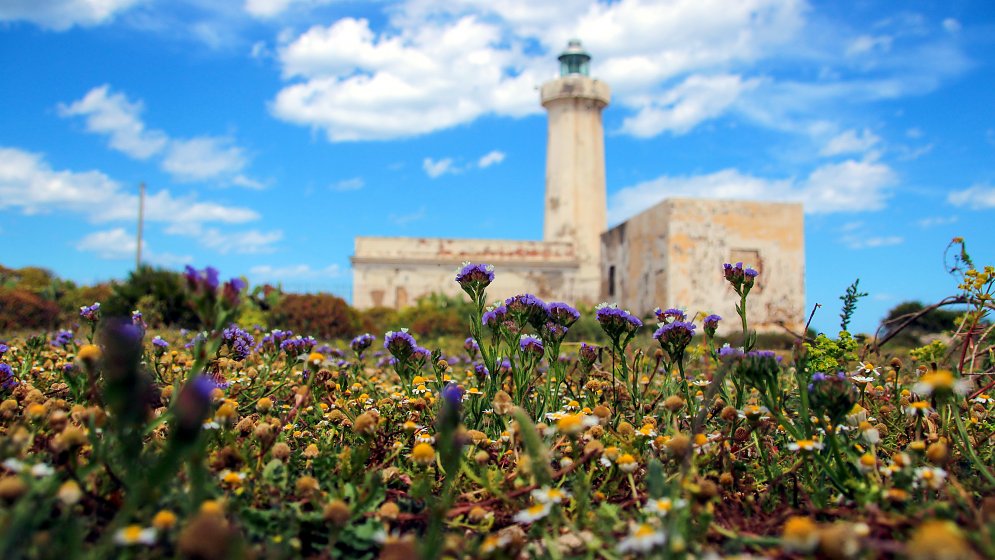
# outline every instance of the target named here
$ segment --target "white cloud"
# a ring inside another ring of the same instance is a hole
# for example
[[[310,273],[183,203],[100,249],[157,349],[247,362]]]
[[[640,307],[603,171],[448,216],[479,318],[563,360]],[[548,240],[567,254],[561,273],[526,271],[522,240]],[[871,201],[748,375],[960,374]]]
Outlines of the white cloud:
[[[0,21],[28,21],[52,30],[63,31],[76,25],[83,26],[93,26],[108,22],[117,14],[130,8],[142,0],[4,0],[0,5]]]
[[[352,178],[341,180],[329,187],[335,191],[342,192],[353,191],[362,189],[365,185],[365,181],[360,177]]]
[[[187,139],[177,139],[160,130],[148,129],[140,117],[143,106],[142,101],[131,101],[122,93],[114,93],[107,84],[92,89],[81,99],[69,104],[60,104],[57,109],[62,117],[84,117],[87,131],[108,136],[110,147],[137,159],[147,159],[155,155],[162,156],[161,167],[179,181],[198,181],[219,180],[224,184],[256,189],[264,188],[264,184],[241,173],[248,163],[244,149],[236,145],[232,139],[224,137],[203,136]]]
[[[659,96],[640,102],[641,107],[634,115],[625,119],[622,125],[622,131],[637,137],[653,137],[665,131],[681,134],[685,133],[704,121],[721,115],[735,102],[742,92],[753,88],[760,84],[758,80],[743,80],[741,76],[724,74],[714,76],[696,75],[690,76],[679,85]]]
[[[676,0],[662,10],[659,5],[633,0],[604,3],[577,0],[548,5],[530,0],[433,2],[410,0],[388,11],[389,23],[375,31],[365,19],[343,18],[327,26],[315,26],[279,46],[279,58],[287,84],[270,104],[273,114],[283,120],[323,130],[331,141],[385,139],[424,134],[469,122],[488,114],[516,117],[540,112],[534,88],[554,75],[554,57],[570,37],[580,36],[596,58],[596,74],[610,83],[620,103],[636,111],[647,110],[641,118],[665,122],[654,126],[662,130],[684,130],[723,111],[751,80],[724,76],[725,67],[762,58],[793,37],[803,24],[804,5],[795,0],[747,0],[730,4],[716,0]],[[661,85],[677,77],[702,74],[675,91],[662,90]],[[631,130],[653,129],[651,125],[635,126]]]
[[[93,232],[82,238],[76,245],[77,250],[97,253],[100,258],[109,259],[115,259],[134,258],[137,246],[136,234],[127,232],[122,227],[109,230]],[[143,250],[148,245],[143,242]]]
[[[396,214],[391,214],[388,216],[388,220],[395,225],[400,226],[405,226],[411,223],[424,219],[427,215],[427,211],[425,207],[422,207],[415,211],[407,214],[398,215]]]
[[[108,230],[93,232],[80,239],[75,245],[78,250],[95,253],[102,259],[113,260],[134,259],[136,255],[137,240],[133,232],[128,232],[123,228],[116,228]],[[177,266],[193,262],[192,256],[175,254],[154,252],[150,250],[147,242],[143,239],[142,248],[142,261],[163,266]]]
[[[920,219],[915,223],[922,228],[929,228],[933,227],[953,224],[959,221],[959,216],[935,216]]]
[[[324,278],[338,278],[342,276],[342,271],[338,264],[333,264],[316,269],[307,264],[281,266],[261,265],[253,266],[249,272],[250,278],[263,281],[283,281],[287,280],[294,281]]]
[[[93,222],[134,219],[138,206],[138,195],[124,191],[118,183],[99,171],[54,171],[41,155],[14,148],[0,147],[0,208],[20,208],[25,214],[40,214],[56,211],[66,211],[81,215]],[[192,197],[176,198],[165,189],[147,195],[145,219],[150,222],[181,224],[212,222],[231,223],[242,223],[258,219],[259,215],[253,210],[242,207],[232,207],[210,202],[200,202]]]
[[[865,237],[853,235],[854,236],[846,236],[842,239],[845,245],[852,249],[863,249],[884,247],[898,245],[904,243],[904,238],[900,236],[879,236]]]
[[[609,198],[608,223],[616,224],[670,197],[691,197],[715,199],[734,199],[803,202],[806,214],[874,211],[882,209],[890,193],[890,188],[896,181],[896,175],[890,167],[880,162],[848,160],[843,162],[822,165],[814,170],[804,179],[767,179],[744,174],[734,169],[727,169],[705,175],[671,177],[666,176],[621,189]]]
[[[947,18],[942,21],[943,28],[947,31],[951,33],[956,33],[960,31],[962,26],[960,22],[953,18]]]
[[[83,98],[68,105],[62,104],[58,105],[58,112],[62,117],[81,116],[85,118],[87,132],[108,135],[111,147],[137,159],[146,159],[162,151],[168,142],[168,138],[163,132],[156,130],[147,130],[140,117],[143,107],[141,102],[131,102],[122,93],[110,93],[109,86],[105,84],[89,91]]]
[[[242,149],[232,143],[230,139],[204,136],[186,140],[173,140],[162,163],[163,169],[182,181],[201,181],[221,176],[238,173],[245,167],[247,162]]]
[[[862,35],[853,39],[846,48],[846,55],[851,57],[863,55],[877,51],[881,51],[886,52],[890,50],[893,42],[893,37],[889,36],[880,36]]]
[[[831,156],[856,153],[859,154],[866,152],[880,142],[880,138],[871,131],[866,128],[859,132],[853,129],[849,129],[830,139],[820,152],[821,156]]]
[[[196,224],[175,225],[166,229],[166,233],[173,235],[179,235],[193,238],[201,245],[222,254],[263,254],[275,252],[277,243],[283,239],[283,232],[279,230],[262,231],[257,229],[223,232],[217,228],[203,226],[197,222]]]
[[[460,172],[459,168],[454,166],[454,162],[452,158],[444,158],[439,160],[435,160],[431,158],[425,158],[423,161],[423,168],[427,175],[432,178],[437,178],[447,173],[454,174]]]
[[[305,8],[310,8],[319,5],[330,3],[332,0],[245,0],[244,7],[246,11],[252,16],[261,19],[271,19],[280,16],[290,8],[295,5]]]
[[[956,206],[962,206],[977,210],[995,208],[995,186],[980,184],[976,184],[966,189],[952,192],[948,196],[947,201]]]
[[[480,158],[477,163],[478,167],[483,169],[503,162],[507,155],[503,152],[498,150],[494,150],[489,152]]]

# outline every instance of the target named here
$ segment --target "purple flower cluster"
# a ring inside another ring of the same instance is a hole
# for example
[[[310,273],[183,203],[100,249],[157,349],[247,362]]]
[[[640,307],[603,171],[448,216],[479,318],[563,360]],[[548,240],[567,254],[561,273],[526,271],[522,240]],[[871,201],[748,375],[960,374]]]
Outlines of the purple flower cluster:
[[[659,322],[668,323],[675,321],[686,321],[686,312],[678,308],[673,308],[662,310],[660,308],[656,308],[654,312]]]
[[[51,342],[51,345],[55,347],[65,348],[68,345],[73,342],[73,335],[72,331],[68,330],[60,330],[56,335]]]
[[[199,344],[207,340],[207,332],[198,332],[184,347],[187,349],[193,349]]]
[[[357,356],[362,356],[363,352],[369,348],[375,340],[375,336],[369,333],[365,333],[354,338],[350,343],[350,347]]]
[[[643,325],[642,321],[627,311],[621,309],[615,304],[603,303],[597,306],[596,319],[608,337],[617,343],[623,336],[627,336],[632,334]]]
[[[474,374],[479,381],[482,381],[491,375],[485,364],[477,362],[479,363],[475,363],[473,368]]]
[[[9,352],[9,347],[8,345],[4,343],[0,343],[0,357],[2,357],[8,350]]]
[[[298,336],[284,340],[280,345],[280,350],[284,351],[289,356],[298,356],[309,353],[313,349],[317,342],[312,336],[306,336],[306,337],[298,335]]]
[[[484,289],[494,281],[494,268],[492,265],[478,264],[473,264],[468,262],[463,264],[456,275],[455,280],[468,295],[475,299],[481,296]]]
[[[92,323],[98,320],[99,316],[99,311],[101,306],[99,302],[95,302],[95,303],[89,306],[84,306],[80,307],[80,312],[79,314],[81,318]]]
[[[721,347],[717,352],[719,359],[725,361],[731,361],[738,358],[742,358],[744,354],[743,350],[738,347],[732,347],[727,344]]]
[[[538,337],[531,335],[523,335],[520,337],[519,344],[520,348],[523,353],[530,353],[541,357],[544,352],[544,348],[543,341]]]
[[[703,321],[703,327],[705,332],[707,336],[712,337],[715,333],[718,327],[719,322],[723,319],[719,315],[711,314],[706,317]]]
[[[600,348],[594,345],[590,345],[586,343],[582,343],[578,354],[580,367],[582,372],[586,373],[590,371],[594,364],[598,359]]]
[[[131,316],[132,324],[139,328],[144,332],[147,330],[147,325],[143,318],[143,314],[138,310],[133,310]]]
[[[552,322],[567,328],[573,325],[580,317],[580,313],[574,307],[562,302],[550,302],[546,307],[549,318]]]
[[[247,287],[247,283],[243,279],[236,277],[232,278],[223,285],[222,293],[222,297],[233,307],[238,305],[242,291]]]
[[[209,266],[202,270],[198,270],[189,265],[185,265],[184,276],[189,288],[193,291],[198,291],[202,290],[214,293],[220,284],[219,277],[219,271],[213,267]]]
[[[465,351],[472,356],[476,354],[479,350],[479,346],[475,340],[471,337],[467,337],[464,342],[463,346]]]
[[[521,294],[506,299],[505,304],[507,311],[519,329],[528,324],[532,325],[534,328],[538,328],[546,322],[549,313],[544,302],[539,298],[531,294]]]
[[[13,370],[10,365],[4,363],[0,363],[0,389],[10,390],[17,386],[19,383],[14,376]]]
[[[508,309],[502,304],[494,307],[490,308],[483,313],[482,320],[483,325],[493,330],[499,329],[500,325],[507,319]]]
[[[820,416],[825,416],[831,419],[834,425],[841,423],[843,419],[852,409],[858,399],[858,392],[856,388],[849,380],[845,373],[841,371],[833,375],[819,372],[814,374],[808,387],[810,405],[813,411]]]
[[[267,352],[277,352],[280,348],[283,342],[293,336],[293,332],[274,329],[262,338],[261,343],[262,349]]]
[[[399,361],[404,362],[412,357],[420,347],[417,344],[413,336],[408,333],[406,328],[399,331],[390,331],[385,335],[384,348],[391,353],[392,356]]]
[[[693,323],[679,320],[670,323],[661,325],[654,334],[654,338],[658,340],[662,348],[670,357],[674,361],[681,360],[688,345],[691,341],[695,332],[695,326]]]
[[[163,339],[159,336],[155,336],[152,340],[153,351],[156,356],[162,356],[167,351],[169,347],[169,343]]]
[[[755,278],[759,275],[758,271],[748,267],[744,269],[743,262],[738,262],[734,265],[726,262],[723,266],[723,271],[724,277],[733,287],[737,293],[748,292],[754,284]]]
[[[235,325],[231,325],[222,332],[222,338],[224,343],[229,349],[232,358],[240,361],[245,359],[251,353],[255,340],[249,333]]]

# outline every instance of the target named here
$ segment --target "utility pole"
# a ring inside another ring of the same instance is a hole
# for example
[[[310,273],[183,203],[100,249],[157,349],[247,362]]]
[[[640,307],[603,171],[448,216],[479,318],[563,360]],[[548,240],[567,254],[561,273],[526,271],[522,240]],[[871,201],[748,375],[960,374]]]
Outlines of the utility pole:
[[[141,182],[139,191],[139,204],[137,232],[136,261],[136,271],[140,270],[142,258],[142,243],[144,214],[145,188],[145,183]]]

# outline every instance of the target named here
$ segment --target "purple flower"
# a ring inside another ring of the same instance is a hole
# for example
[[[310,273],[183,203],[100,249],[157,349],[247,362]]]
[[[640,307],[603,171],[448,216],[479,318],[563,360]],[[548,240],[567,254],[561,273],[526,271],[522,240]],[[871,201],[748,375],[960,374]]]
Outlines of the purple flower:
[[[682,309],[676,308],[671,308],[666,310],[662,310],[659,308],[655,308],[654,313],[659,321],[665,323],[669,323],[673,321],[686,321],[686,314]]]
[[[169,344],[166,340],[163,339],[159,336],[155,336],[152,341],[153,351],[154,355],[158,357],[163,355],[168,350]]]
[[[0,357],[2,357],[8,350],[9,352],[9,347],[7,344],[1,343],[0,344]]]
[[[462,266],[457,273],[455,279],[462,289],[475,300],[483,294],[483,290],[494,281],[494,268],[492,265],[478,264],[472,264],[466,261]]]
[[[738,262],[734,265],[726,262],[723,266],[723,273],[724,277],[733,287],[738,294],[748,293],[754,284],[755,279],[759,273],[755,270],[751,268],[744,268],[743,262]]]
[[[443,399],[452,406],[458,407],[462,402],[464,394],[464,390],[457,384],[452,382],[446,384],[441,393]]]
[[[737,347],[733,347],[728,345],[725,345],[716,352],[719,358],[724,361],[730,361],[734,359],[743,357],[744,353],[742,349]]]
[[[363,352],[369,348],[375,340],[375,336],[369,333],[365,333],[354,338],[350,343],[350,347],[357,356],[362,356]]]
[[[482,381],[484,379],[490,376],[490,373],[486,366],[482,363],[475,363],[474,366],[474,373],[478,380]]]
[[[184,276],[190,289],[194,291],[199,291],[202,289],[213,294],[219,286],[219,273],[216,268],[209,266],[202,270],[198,270],[189,265],[185,265]]]
[[[222,292],[225,300],[233,307],[238,305],[241,293],[247,286],[246,282],[240,278],[232,278],[224,284]]]
[[[230,350],[232,358],[239,361],[244,360],[251,352],[254,342],[254,338],[247,332],[235,325],[231,325],[223,331],[222,336],[223,342]]]
[[[12,367],[5,363],[0,363],[0,388],[7,390],[13,389],[15,387],[19,384],[15,377]]]
[[[611,304],[603,303],[597,306],[596,318],[604,331],[612,341],[617,344],[623,336],[627,337],[631,335],[639,328],[643,326],[642,321],[625,310],[618,308],[617,304]]]
[[[289,356],[298,356],[309,353],[316,344],[316,340],[312,336],[303,337],[298,335],[298,336],[284,340],[280,345],[280,350],[284,351]]]
[[[503,358],[497,363],[500,374],[505,374],[512,370],[512,365],[509,359]]]
[[[562,302],[550,302],[547,307],[550,319],[559,325],[568,328],[574,324],[580,318],[580,314],[574,307]]]
[[[57,347],[63,348],[69,344],[73,342],[73,335],[72,331],[68,330],[62,330],[57,333],[55,338],[51,341],[51,345]]]
[[[472,355],[479,351],[479,347],[476,341],[471,337],[467,337],[465,340],[463,345],[464,349],[467,353]]]
[[[415,340],[407,331],[407,329],[402,329],[399,331],[391,331],[385,334],[384,348],[390,352],[398,361],[403,362],[412,357],[419,348]]]
[[[711,314],[706,317],[703,321],[704,330],[707,336],[712,337],[715,333],[717,329],[719,323],[722,319],[719,315]]]
[[[693,338],[695,327],[693,323],[678,320],[671,323],[662,325],[654,334],[654,338],[658,340],[662,348],[670,357],[674,361],[682,359],[686,348]]]
[[[508,310],[503,304],[486,310],[482,317],[482,324],[493,330],[498,329],[501,324],[506,320]]]
[[[100,303],[96,302],[89,306],[82,306],[80,309],[80,317],[85,320],[91,322],[95,322],[99,317]]]
[[[512,317],[519,329],[523,327],[527,324],[531,324],[534,328],[538,328],[545,323],[549,315],[546,305],[542,300],[531,294],[520,294],[507,299],[505,302],[508,314]]]
[[[278,329],[274,329],[268,334],[264,336],[261,342],[262,347],[265,351],[272,352],[278,351],[284,341],[293,336],[293,331],[283,331]]]
[[[542,340],[536,336],[528,335],[521,335],[519,343],[521,351],[524,353],[529,353],[540,356],[544,353],[544,348]]]

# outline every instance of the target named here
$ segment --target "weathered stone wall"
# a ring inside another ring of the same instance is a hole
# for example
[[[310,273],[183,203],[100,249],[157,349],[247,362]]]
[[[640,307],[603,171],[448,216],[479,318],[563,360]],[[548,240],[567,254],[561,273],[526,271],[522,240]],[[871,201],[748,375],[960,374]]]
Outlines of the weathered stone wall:
[[[463,261],[494,264],[496,279],[488,291],[490,299],[502,299],[521,293],[533,293],[544,299],[559,299],[570,302],[576,301],[577,289],[576,278],[578,266],[573,245],[569,243],[524,241],[421,238],[357,237],[355,251],[352,261],[354,286],[353,305],[361,309],[380,306],[396,308],[412,304],[420,297],[434,292],[458,296],[464,294],[453,278]]]
[[[738,299],[721,274],[722,263],[741,261],[761,271],[757,284],[751,293],[748,308],[750,324],[759,331],[781,331],[780,323],[798,332],[804,324],[804,218],[801,204],[685,199],[668,199],[604,233],[602,237],[605,258],[603,266],[604,283],[603,296],[637,313],[648,313],[655,307],[685,307],[689,313],[717,313],[726,319],[721,332],[737,331],[734,306]],[[612,291],[612,275],[614,279],[614,296],[609,295]]]

